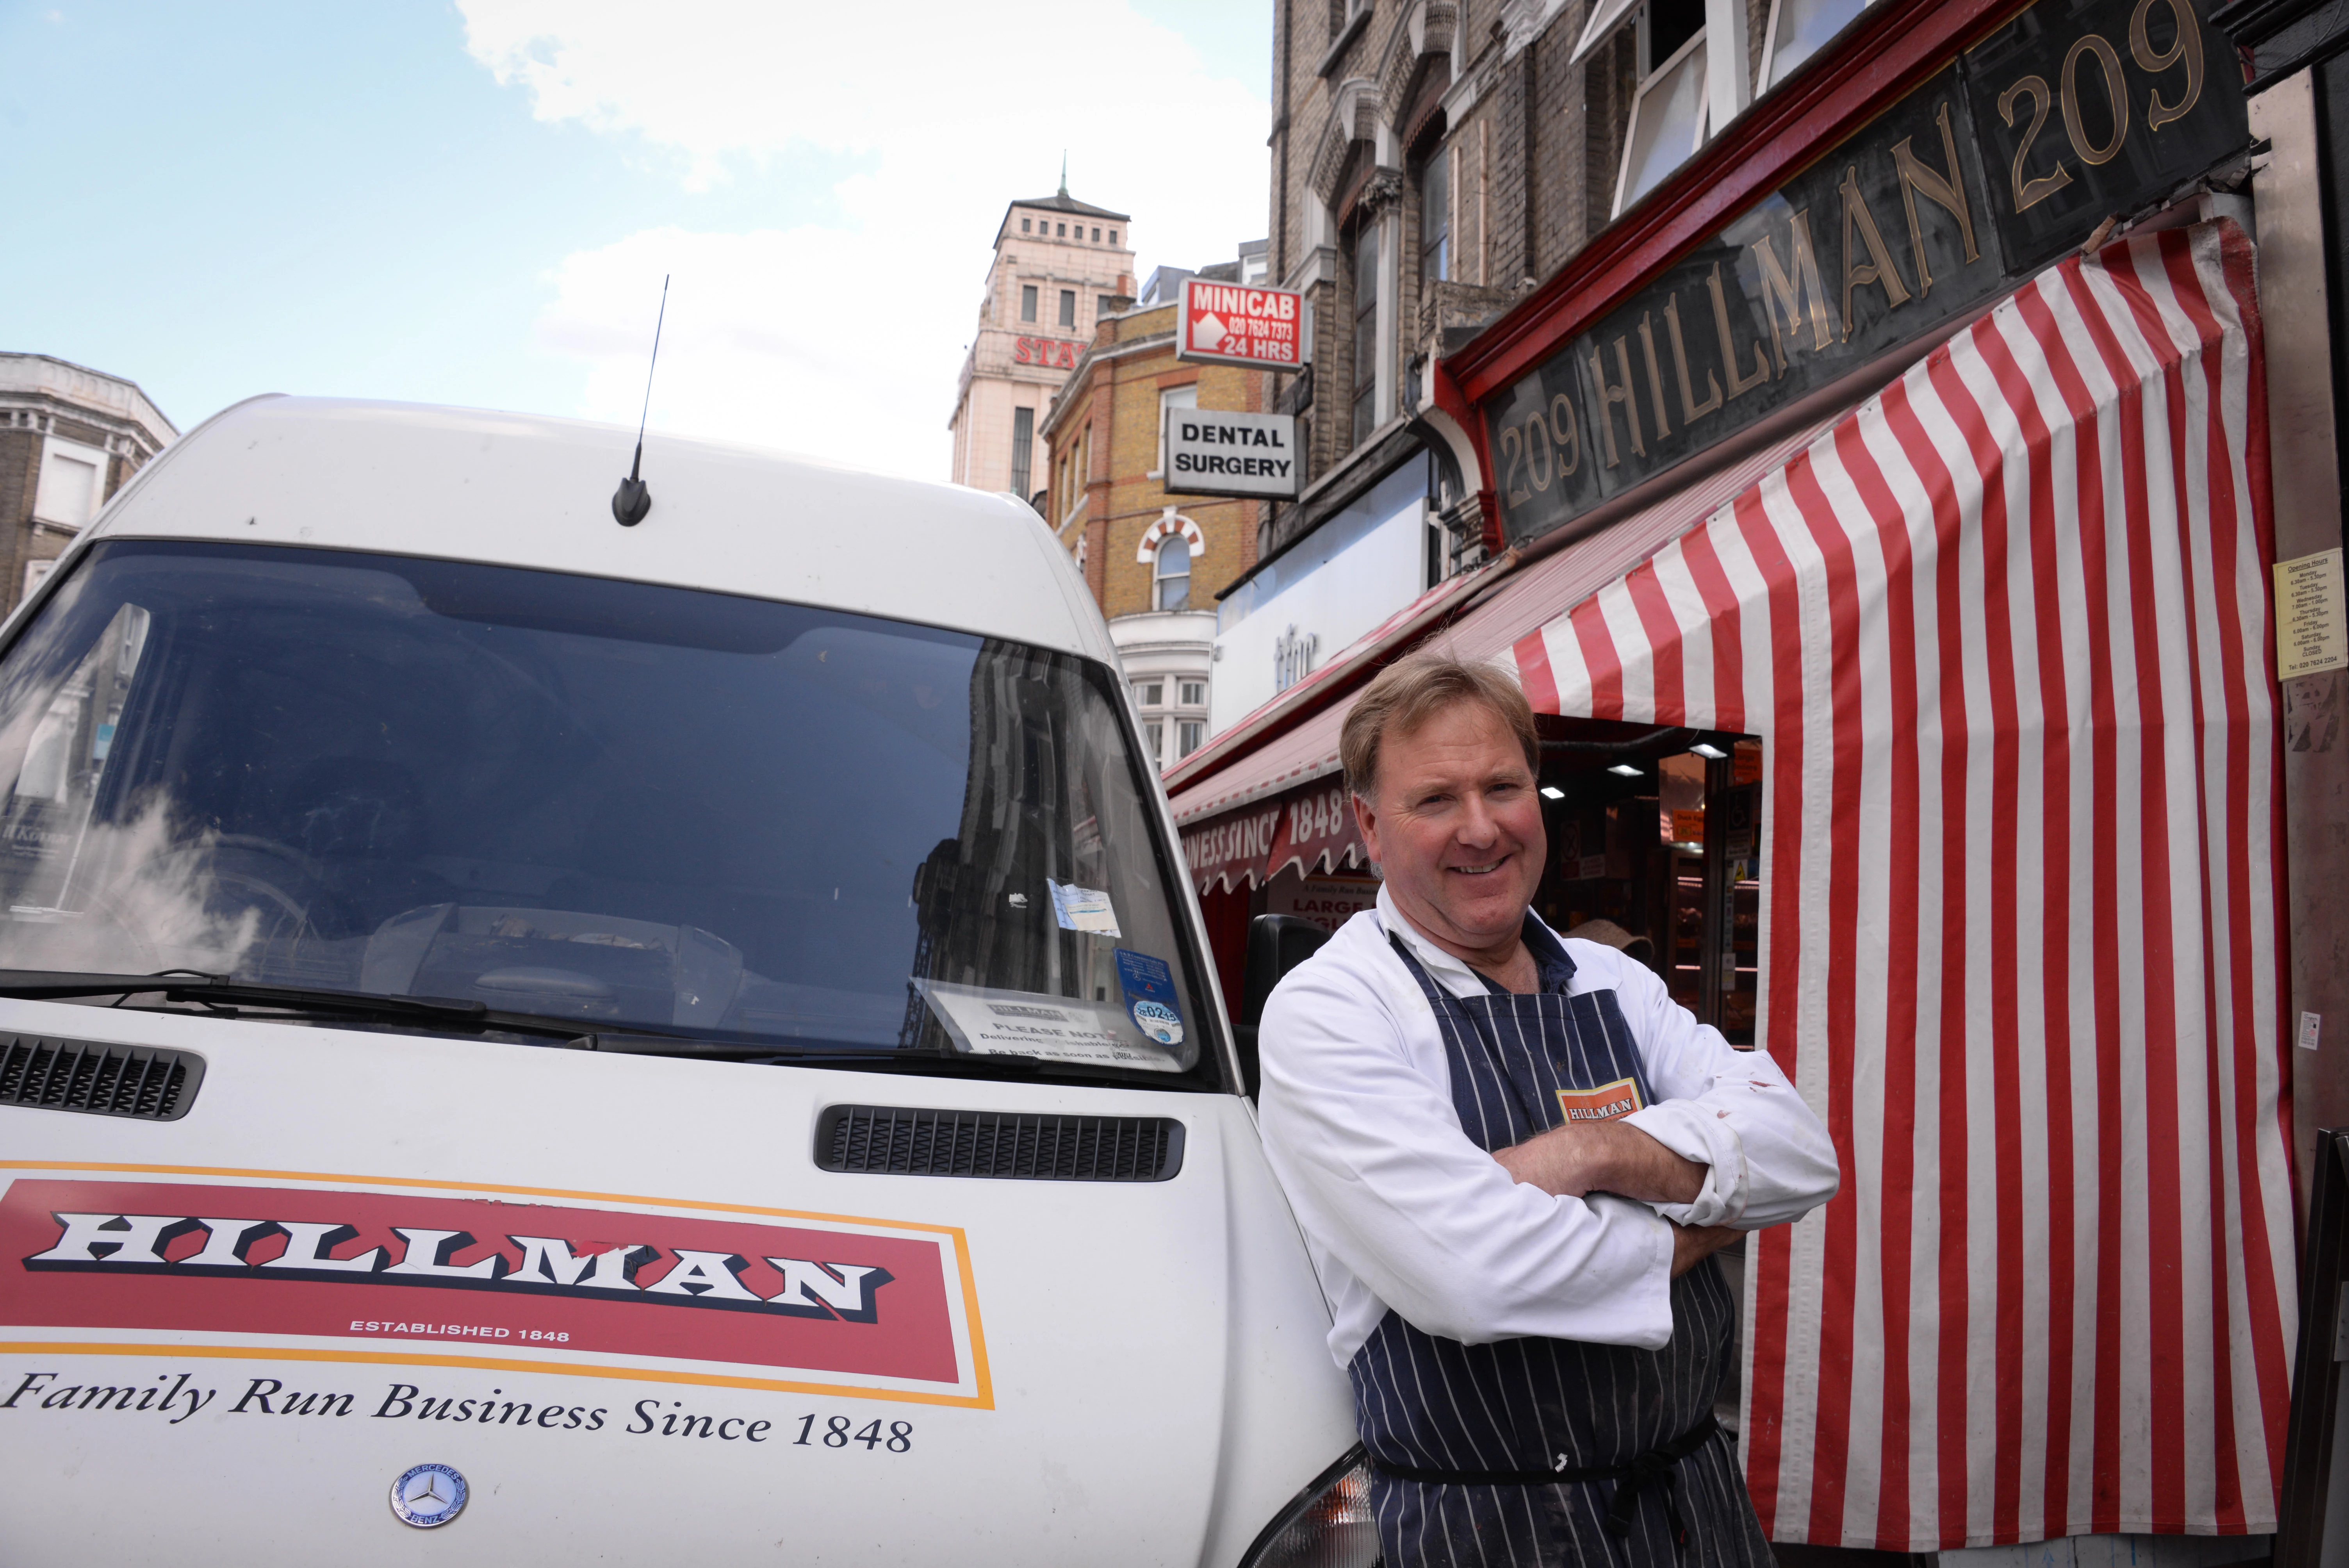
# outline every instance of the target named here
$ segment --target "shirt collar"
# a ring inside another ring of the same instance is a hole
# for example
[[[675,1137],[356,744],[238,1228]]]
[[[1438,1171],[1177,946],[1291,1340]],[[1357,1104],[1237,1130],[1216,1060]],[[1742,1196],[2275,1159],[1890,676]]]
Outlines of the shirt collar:
[[[1492,995],[1495,988],[1477,971],[1426,937],[1399,910],[1383,881],[1379,889],[1376,905],[1382,928],[1399,936],[1432,978],[1457,999]],[[1526,917],[1526,938],[1540,973],[1543,991],[1566,991],[1576,967],[1558,937],[1529,908]]]

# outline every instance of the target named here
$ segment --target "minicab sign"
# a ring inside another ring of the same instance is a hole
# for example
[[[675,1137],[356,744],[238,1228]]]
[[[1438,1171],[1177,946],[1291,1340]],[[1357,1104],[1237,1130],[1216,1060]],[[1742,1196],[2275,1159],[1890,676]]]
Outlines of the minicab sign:
[[[1192,278],[1184,281],[1176,351],[1177,359],[1293,371],[1301,367],[1302,295],[1295,292]]]
[[[1170,407],[1165,413],[1165,490],[1172,494],[1292,499],[1299,492],[1295,416]]]

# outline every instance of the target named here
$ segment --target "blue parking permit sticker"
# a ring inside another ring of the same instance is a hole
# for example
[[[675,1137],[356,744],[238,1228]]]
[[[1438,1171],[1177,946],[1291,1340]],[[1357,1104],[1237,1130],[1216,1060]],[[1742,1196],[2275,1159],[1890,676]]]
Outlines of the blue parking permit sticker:
[[[1113,950],[1120,985],[1127,1008],[1137,1027],[1146,1036],[1164,1047],[1174,1047],[1182,1042],[1185,1033],[1171,968],[1163,959],[1121,948]]]

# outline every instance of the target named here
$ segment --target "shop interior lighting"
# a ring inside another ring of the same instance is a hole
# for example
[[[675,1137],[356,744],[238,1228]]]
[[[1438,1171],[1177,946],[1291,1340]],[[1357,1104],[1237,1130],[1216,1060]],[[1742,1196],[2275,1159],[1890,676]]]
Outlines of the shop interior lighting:
[[[1727,758],[1728,753],[1708,743],[1700,741],[1689,748],[1693,754],[1710,760],[1721,760]]]
[[[1608,771],[1613,774],[1628,778],[1636,778],[1642,777],[1642,770],[1630,764],[1619,763],[1609,768]]]
[[[1557,787],[1550,785],[1545,785],[1540,788],[1540,793],[1544,798],[1554,800],[1565,799],[1565,792]]]

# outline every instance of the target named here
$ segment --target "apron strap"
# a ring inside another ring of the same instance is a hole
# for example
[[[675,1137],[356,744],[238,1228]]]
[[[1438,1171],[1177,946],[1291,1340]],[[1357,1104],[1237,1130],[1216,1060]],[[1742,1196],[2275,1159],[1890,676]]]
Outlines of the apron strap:
[[[1666,1511],[1676,1547],[1685,1547],[1688,1530],[1676,1503],[1676,1463],[1700,1450],[1718,1430],[1717,1418],[1710,1414],[1688,1431],[1619,1465],[1520,1471],[1435,1470],[1397,1465],[1372,1457],[1372,1468],[1392,1479],[1438,1485],[1540,1485],[1614,1480],[1617,1484],[1602,1526],[1611,1534],[1627,1539],[1634,1528],[1639,1498],[1649,1485],[1661,1481]]]

